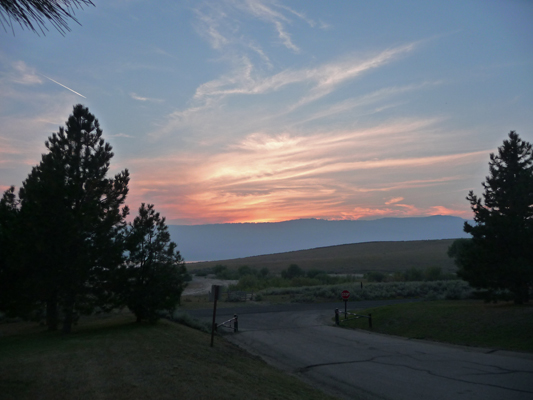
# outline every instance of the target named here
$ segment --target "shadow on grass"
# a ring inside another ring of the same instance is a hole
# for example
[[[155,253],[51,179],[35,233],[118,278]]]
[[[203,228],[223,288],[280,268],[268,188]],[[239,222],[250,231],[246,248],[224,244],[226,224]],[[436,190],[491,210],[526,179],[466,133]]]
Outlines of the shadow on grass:
[[[60,329],[56,331],[47,331],[46,327],[40,326],[35,323],[21,322],[17,322],[9,323],[8,329],[3,330],[0,324],[0,331],[2,334],[0,337],[0,356],[23,351],[45,351],[46,349],[63,347],[76,346],[83,342],[89,341],[107,336],[117,336],[128,335],[134,332],[153,329],[156,325],[160,329],[165,327],[158,324],[144,322],[138,323],[132,315],[125,314],[117,317],[117,315],[106,315],[89,317],[85,320],[81,319],[79,325],[74,326],[73,331],[69,334],[62,333]],[[17,324],[22,327],[17,329]]]

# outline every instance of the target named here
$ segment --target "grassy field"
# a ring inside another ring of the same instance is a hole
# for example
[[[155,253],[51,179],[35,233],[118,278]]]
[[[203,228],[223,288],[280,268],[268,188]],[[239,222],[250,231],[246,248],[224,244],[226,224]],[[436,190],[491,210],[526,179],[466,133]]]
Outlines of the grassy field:
[[[0,399],[30,399],[196,399],[334,399],[306,385],[293,377],[279,372],[259,359],[248,354],[220,338],[215,338],[215,346],[210,348],[210,335],[167,321],[161,321],[155,325],[133,323],[134,318],[128,314],[94,319],[85,319],[72,335],[44,332],[42,327],[26,323],[12,323],[0,325]]]
[[[294,263],[306,270],[315,268],[329,272],[344,273],[364,273],[370,271],[378,271],[390,273],[403,271],[411,267],[424,268],[431,266],[441,267],[444,272],[452,272],[456,269],[452,260],[447,255],[448,247],[453,243],[453,239],[446,240],[409,241],[397,242],[373,242],[341,245],[282,253],[219,261],[192,263],[186,266],[192,272],[199,269],[214,267],[218,263],[232,268],[246,265],[258,269],[266,267],[272,272],[277,273]]]
[[[452,301],[433,301],[401,304],[356,311],[364,316],[371,312],[373,325],[372,331],[418,339],[425,339],[463,345],[530,352],[533,352],[533,305],[517,306],[511,303],[487,304],[481,301],[475,300]],[[341,326],[368,330],[368,319],[362,318],[341,323]]]

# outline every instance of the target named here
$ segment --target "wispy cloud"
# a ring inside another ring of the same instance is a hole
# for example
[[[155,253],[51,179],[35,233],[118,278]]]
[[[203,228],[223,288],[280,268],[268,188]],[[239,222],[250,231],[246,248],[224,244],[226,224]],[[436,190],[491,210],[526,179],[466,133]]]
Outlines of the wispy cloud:
[[[401,201],[405,199],[402,197],[396,197],[391,199],[384,204],[388,205],[400,202]]]
[[[291,20],[284,12],[306,22],[309,26],[314,27],[316,26],[316,22],[308,17],[303,13],[282,4],[276,1],[246,0],[244,1],[233,1],[237,8],[238,7],[246,11],[255,17],[272,24],[277,33],[279,38],[285,47],[296,52],[300,52],[300,48],[294,43],[291,36],[286,27],[286,26],[291,24]]]
[[[42,80],[36,72],[35,68],[30,67],[26,65],[24,61],[17,61],[12,64],[13,70],[12,77],[12,81],[19,84],[28,85],[41,84]]]
[[[425,187],[437,186],[456,181],[464,181],[467,177],[463,175],[455,175],[453,176],[436,177],[429,179],[403,180],[391,182],[389,181],[382,181],[375,183],[367,184],[365,188],[359,188],[359,191],[363,193],[372,192],[389,192],[408,189],[427,188]],[[481,154],[488,154],[484,152]],[[466,189],[463,191],[466,193]]]
[[[232,73],[202,85],[196,90],[195,99],[199,100],[210,97],[216,97],[232,95],[257,95],[277,91],[289,85],[299,84],[312,85],[310,90],[298,102],[295,107],[317,99],[327,94],[340,85],[360,75],[366,71],[377,68],[391,62],[402,55],[415,49],[416,43],[410,44],[382,51],[376,54],[365,57],[359,56],[340,61],[327,63],[318,67],[295,70],[288,69],[273,75],[264,77],[254,76],[255,71],[249,59],[243,57],[241,66]]]
[[[190,107],[183,110],[177,110],[167,116],[166,120],[152,133],[153,138],[190,128],[199,136],[204,132],[216,132],[219,136],[227,121],[240,121],[237,131],[247,128],[253,130],[265,125],[274,126],[280,123],[280,117],[284,117],[334,91],[344,87],[347,83],[370,69],[382,67],[414,49],[417,45],[413,43],[375,53],[366,57],[354,56],[323,64],[313,68],[289,69],[270,75],[258,72],[248,57],[242,57],[238,66],[230,73],[200,85],[196,91]],[[373,92],[342,100],[325,108],[318,109],[283,123],[293,126],[351,110],[357,107],[363,107],[373,103],[377,103],[409,91],[419,90],[440,84],[436,81],[395,87],[383,88]],[[238,100],[241,96],[254,96],[239,109],[228,107],[229,102]],[[260,104],[269,96],[279,96],[279,101],[269,101],[267,107],[256,107],[250,111],[248,105]],[[385,103],[377,112],[392,106]],[[231,122],[231,130],[236,133],[234,124]]]
[[[273,27],[281,44],[293,52],[298,53],[302,50],[294,41],[288,27],[293,23],[293,19],[307,23],[311,27],[316,27],[316,22],[306,17],[304,13],[295,10],[276,1],[260,0],[226,0],[217,2],[203,3],[194,10],[198,19],[197,30],[210,44],[215,50],[221,50],[233,45],[247,47],[257,53],[269,64],[269,59],[265,52],[258,43],[243,32],[242,27],[238,22],[239,18],[252,19],[263,22]]]
[[[200,24],[197,30],[202,36],[206,38],[213,48],[218,50],[222,48],[224,45],[228,44],[230,40],[223,35],[220,31],[220,27],[221,21],[225,18],[226,14],[220,10],[214,9],[210,9],[210,14],[205,13],[198,9],[197,8],[196,13]]]
[[[140,96],[133,92],[131,94],[130,92],[130,97],[135,100],[145,102],[150,102],[161,103],[165,100],[154,98],[152,98]]]

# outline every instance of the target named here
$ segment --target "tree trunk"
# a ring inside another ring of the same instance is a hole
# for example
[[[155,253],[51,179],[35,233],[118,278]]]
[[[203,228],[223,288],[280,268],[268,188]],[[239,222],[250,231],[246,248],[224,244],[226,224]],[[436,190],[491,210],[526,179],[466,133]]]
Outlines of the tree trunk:
[[[68,294],[70,295],[67,295],[66,303],[64,307],[64,316],[63,327],[62,331],[67,334],[71,333],[71,329],[73,321],[74,311],[74,297],[72,294]]]
[[[49,331],[53,331],[57,330],[58,326],[58,311],[57,300],[57,296],[54,292],[54,294],[50,296],[46,303],[46,324]]]
[[[527,282],[524,282],[523,284],[524,302],[525,303],[529,303],[529,286]]]
[[[524,293],[522,285],[517,285],[518,287],[515,286],[514,294],[514,304],[515,304],[519,305],[524,303]]]

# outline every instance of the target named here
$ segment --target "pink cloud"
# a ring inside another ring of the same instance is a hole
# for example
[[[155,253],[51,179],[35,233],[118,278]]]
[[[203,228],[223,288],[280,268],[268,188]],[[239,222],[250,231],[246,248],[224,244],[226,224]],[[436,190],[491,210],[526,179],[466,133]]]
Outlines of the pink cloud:
[[[165,212],[168,218],[206,223],[215,222],[276,221],[299,218],[354,219],[382,216],[405,216],[447,214],[467,216],[469,212],[465,201],[464,207],[452,207],[446,204],[434,204],[429,192],[422,194],[425,187],[447,193],[447,188],[451,183],[467,182],[467,177],[461,172],[471,170],[471,164],[478,165],[487,158],[488,151],[455,152],[417,155],[410,149],[438,120],[401,120],[367,129],[299,135],[292,133],[271,134],[256,132],[232,143],[228,143],[214,154],[207,152],[181,152],[156,158],[133,159],[127,162],[132,175],[130,198],[135,202],[149,201]],[[388,192],[386,203],[379,192]],[[461,201],[467,193],[460,195]]]
[[[400,202],[401,201],[405,199],[402,197],[395,197],[397,198],[393,198],[386,202],[384,203],[387,205],[388,205]]]

